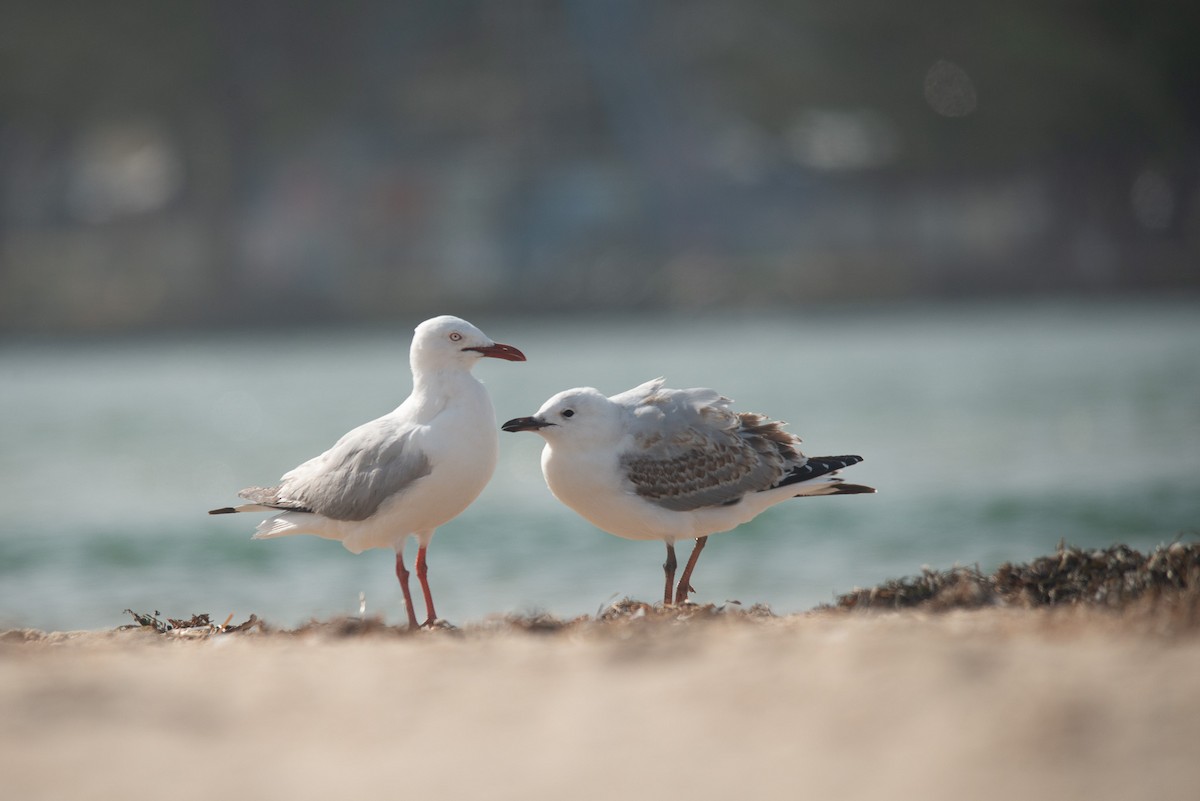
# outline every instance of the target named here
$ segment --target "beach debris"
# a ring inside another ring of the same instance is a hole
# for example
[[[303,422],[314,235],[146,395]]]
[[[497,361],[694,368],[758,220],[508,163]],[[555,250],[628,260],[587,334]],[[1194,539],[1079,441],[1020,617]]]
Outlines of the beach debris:
[[[1089,605],[1119,609],[1146,597],[1160,598],[1182,594],[1197,600],[1193,603],[1200,609],[1200,542],[1186,543],[1178,542],[1158,547],[1148,555],[1121,543],[1104,549],[1083,549],[1060,542],[1055,553],[1022,564],[1004,563],[992,574],[983,574],[978,567],[955,566],[943,571],[924,568],[919,576],[891,580],[870,589],[857,589],[836,598],[835,609],[895,609],[921,607],[932,611],[1002,605],[1030,608],[1067,605]]]
[[[234,616],[231,612],[222,624],[214,624],[209,613],[193,614],[189,619],[175,618],[162,619],[160,611],[155,610],[152,614],[125,609],[124,612],[132,616],[136,624],[118,627],[118,631],[139,628],[149,628],[160,634],[177,636],[200,637],[241,632],[248,632],[255,629],[265,629],[265,625],[252,613],[245,622],[233,626],[229,625]]]
[[[535,634],[555,634],[578,626],[592,620],[587,614],[565,620],[545,611],[536,611],[528,613],[489,616],[482,624],[471,628],[487,631],[517,631]]]
[[[1144,554],[1123,543],[1100,549],[1079,548],[1060,542],[1054,553],[1025,563],[1005,563],[988,575],[978,568],[957,565],[943,571],[924,566],[918,575],[891,580],[869,589],[857,589],[837,597],[834,603],[816,608],[816,612],[914,609],[934,612],[999,606],[1028,609],[1066,607],[1087,607],[1121,612],[1125,619],[1136,619],[1139,628],[1156,628],[1165,632],[1200,630],[1200,542],[1176,542]],[[325,636],[338,638],[461,635],[483,632],[522,632],[551,635],[586,629],[653,632],[706,621],[733,620],[752,622],[776,617],[765,603],[746,606],[734,599],[721,604],[687,602],[667,606],[626,597],[605,603],[595,614],[563,619],[544,611],[493,616],[460,629],[442,620],[419,630],[386,624],[382,616],[345,616],[323,621],[313,620],[293,630],[269,628],[253,614],[241,624],[231,625],[233,614],[217,625],[208,614],[195,614],[186,619],[125,610],[136,622],[119,629],[147,628],[164,635],[180,638],[199,638],[256,630],[290,636]],[[29,634],[7,632],[4,640],[28,638]]]
[[[429,622],[417,629],[404,626],[395,626],[387,623],[381,614],[365,616],[340,616],[324,621],[312,619],[295,629],[282,632],[289,635],[312,636],[326,636],[338,638],[346,638],[364,636],[374,636],[401,637],[413,635],[417,636],[434,631],[453,631],[457,629],[448,622],[441,619]]]
[[[342,616],[326,621],[311,620],[294,630],[294,634],[313,634],[330,635],[338,637],[348,637],[375,634],[400,635],[408,630],[386,624],[381,616],[376,615],[368,616]]]
[[[698,604],[690,601],[670,606],[649,603],[630,598],[624,598],[608,606],[596,616],[598,621],[608,621],[650,619],[684,621],[695,619],[712,618],[732,616],[754,618],[769,618],[775,616],[766,604],[756,604],[744,608],[740,601],[734,600],[727,601],[723,604],[708,603]]]
[[[746,608],[738,601],[729,601],[724,604],[699,604],[688,602],[681,605],[665,606],[659,603],[653,604],[627,597],[613,602],[608,602],[598,610],[595,616],[584,614],[566,620],[544,611],[536,611],[524,614],[493,615],[479,623],[466,626],[466,632],[522,632],[536,634],[556,634],[589,629],[623,628],[631,625],[652,627],[672,625],[697,620],[715,620],[730,617],[753,619],[775,617],[768,606],[759,604]]]
[[[505,617],[504,622],[511,628],[531,633],[554,633],[588,620],[587,615],[566,620],[557,617],[552,614],[543,611],[524,615],[510,615]]]

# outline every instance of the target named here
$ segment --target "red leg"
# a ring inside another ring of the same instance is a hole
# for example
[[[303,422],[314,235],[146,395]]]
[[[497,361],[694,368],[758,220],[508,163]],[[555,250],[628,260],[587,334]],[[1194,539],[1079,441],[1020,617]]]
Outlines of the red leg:
[[[670,606],[672,602],[672,593],[674,586],[674,577],[677,564],[676,556],[674,547],[672,543],[666,543],[667,554],[667,558],[663,565],[665,577],[664,606]]]
[[[706,544],[707,537],[701,537],[696,539],[694,548],[685,567],[676,592],[675,601],[676,604],[682,604],[687,601],[688,593],[695,591],[690,585],[690,579],[694,568],[698,560],[700,553]]]
[[[427,547],[419,547],[416,565],[416,572],[422,588],[427,614],[427,619],[424,625],[431,626],[436,623],[437,617],[434,606],[430,589],[427,578],[428,568],[426,557]]]
[[[396,574],[401,586],[405,602],[408,619],[410,628],[414,629],[418,627],[409,586],[409,572],[404,565],[402,550],[397,550],[396,557]]]

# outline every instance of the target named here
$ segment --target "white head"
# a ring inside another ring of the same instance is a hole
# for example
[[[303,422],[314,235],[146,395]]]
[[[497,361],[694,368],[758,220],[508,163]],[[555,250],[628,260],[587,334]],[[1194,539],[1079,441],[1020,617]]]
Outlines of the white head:
[[[416,327],[410,350],[410,360],[413,370],[471,369],[481,358],[488,357],[514,361],[525,361],[525,356],[515,347],[495,342],[472,324],[458,317],[445,315],[426,320]]]
[[[562,442],[578,443],[597,442],[613,442],[621,436],[620,407],[594,388],[586,387],[567,390],[557,394],[545,402],[536,414],[530,417],[516,418],[503,424],[502,429],[507,432],[534,431],[546,439],[551,444]]]

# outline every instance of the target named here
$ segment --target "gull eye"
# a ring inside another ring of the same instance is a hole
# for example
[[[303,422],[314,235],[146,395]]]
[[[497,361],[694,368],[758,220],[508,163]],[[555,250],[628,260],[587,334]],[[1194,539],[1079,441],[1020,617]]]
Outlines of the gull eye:
[[[569,418],[574,416],[575,412],[571,409],[567,409],[562,412],[562,416],[565,418]]]
[[[453,332],[449,334],[449,339],[454,342],[458,342],[463,339],[462,334],[457,332]]]

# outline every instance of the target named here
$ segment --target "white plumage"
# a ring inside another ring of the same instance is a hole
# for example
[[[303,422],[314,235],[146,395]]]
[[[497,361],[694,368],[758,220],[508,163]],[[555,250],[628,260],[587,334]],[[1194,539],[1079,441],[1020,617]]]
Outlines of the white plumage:
[[[861,461],[859,456],[807,457],[799,450],[800,438],[783,431],[782,424],[756,414],[732,412],[730,400],[711,389],[668,390],[660,378],[608,398],[593,388],[569,389],[550,398],[534,416],[507,421],[504,431],[535,431],[547,440],[541,458],[544,477],[554,496],[599,528],[626,539],[664,541],[667,549],[665,603],[671,604],[675,566],[674,544],[681,539],[696,539],[696,546],[674,595],[674,603],[683,603],[691,589],[688,579],[708,535],[735,529],[777,503],[799,496],[868,493],[874,488],[843,483],[836,471]]]
[[[495,468],[498,450],[495,414],[486,389],[469,371],[484,356],[524,362],[524,354],[511,346],[496,343],[471,324],[457,317],[443,316],[422,322],[415,330],[410,352],[413,392],[396,410],[347,432],[331,449],[285,473],[276,487],[250,487],[238,493],[250,504],[214,510],[210,514],[268,510],[279,513],[257,525],[255,540],[305,533],[339,541],[354,554],[370,548],[393,548],[396,553],[396,572],[404,593],[410,625],[417,626],[402,549],[410,537],[418,540],[417,572],[424,593],[428,616],[426,626],[437,619],[427,581],[426,552],[436,528],[457,516],[471,504],[487,484]]]

